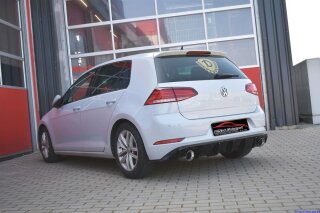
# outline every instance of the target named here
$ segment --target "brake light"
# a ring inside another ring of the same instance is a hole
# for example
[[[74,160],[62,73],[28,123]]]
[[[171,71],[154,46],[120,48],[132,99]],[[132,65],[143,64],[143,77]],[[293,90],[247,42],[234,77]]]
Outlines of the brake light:
[[[154,145],[158,145],[167,144],[180,142],[185,138],[175,138],[177,139],[172,139],[159,141],[155,142]]]
[[[189,56],[192,55],[211,55],[211,52],[209,51],[189,51],[185,54]]]
[[[248,83],[250,84],[246,84],[246,92],[256,95],[258,95],[258,92],[255,84],[253,83]]]
[[[197,95],[198,94],[197,91],[192,88],[155,88],[145,103],[145,105],[161,104],[164,103],[177,102],[188,99]]]

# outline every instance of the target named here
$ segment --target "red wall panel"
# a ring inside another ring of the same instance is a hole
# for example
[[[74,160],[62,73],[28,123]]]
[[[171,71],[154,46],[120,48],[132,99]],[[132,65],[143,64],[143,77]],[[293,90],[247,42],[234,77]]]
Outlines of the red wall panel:
[[[242,69],[242,70],[247,76],[256,86],[258,90],[259,95],[259,99],[261,107],[264,109],[263,91],[262,90],[261,75],[260,68],[258,67],[254,67],[252,68],[248,68]]]
[[[29,114],[28,101],[27,90],[23,89],[0,88],[0,157],[17,153],[27,151],[32,149],[31,140],[31,135]]]

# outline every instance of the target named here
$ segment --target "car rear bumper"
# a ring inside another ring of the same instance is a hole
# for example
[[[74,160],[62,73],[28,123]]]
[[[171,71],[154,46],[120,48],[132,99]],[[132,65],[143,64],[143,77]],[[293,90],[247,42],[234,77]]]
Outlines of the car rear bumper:
[[[227,139],[219,141],[209,142],[194,145],[190,145],[179,147],[166,154],[165,156],[161,158],[161,161],[178,158],[185,156],[188,151],[190,150],[194,151],[196,157],[203,156],[213,156],[225,151],[228,150],[230,151],[235,150],[240,146],[240,144],[244,143],[243,145],[247,147],[252,148],[261,146],[265,144],[267,140],[267,134],[260,134],[258,135],[241,137],[237,138]]]
[[[143,110],[136,118],[139,125],[138,129],[143,139],[146,151],[150,160],[161,160],[169,153],[181,147],[194,146],[209,143],[218,143],[221,141],[233,140],[236,138],[247,138],[266,134],[265,123],[265,114],[259,106],[255,111],[251,113],[211,118],[192,120],[187,119],[177,112],[159,114],[146,113],[148,110]],[[249,131],[235,133],[218,136],[214,136],[211,125],[215,123],[226,121],[234,121],[241,119],[247,119],[249,127]],[[176,139],[178,138],[183,138],[181,142],[167,144],[155,145],[155,142],[172,139]]]

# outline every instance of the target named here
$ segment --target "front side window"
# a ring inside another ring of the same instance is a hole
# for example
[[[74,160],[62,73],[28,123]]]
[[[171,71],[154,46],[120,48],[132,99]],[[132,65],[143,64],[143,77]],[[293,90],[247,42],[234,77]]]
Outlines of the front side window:
[[[83,99],[87,97],[91,88],[92,80],[93,80],[95,71],[90,71],[79,78],[69,89],[66,93],[63,98],[63,104],[67,104],[73,102]]]
[[[100,69],[96,74],[96,78],[94,82],[94,87],[90,93],[90,96],[93,96],[102,94],[110,92],[124,89],[128,87],[130,79],[131,67],[131,61],[120,61],[122,62],[117,62],[103,66]]]

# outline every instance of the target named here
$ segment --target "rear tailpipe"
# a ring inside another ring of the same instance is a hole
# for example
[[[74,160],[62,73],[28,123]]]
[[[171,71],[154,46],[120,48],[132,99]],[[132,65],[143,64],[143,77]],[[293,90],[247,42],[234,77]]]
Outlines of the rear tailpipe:
[[[258,147],[262,147],[266,142],[266,138],[262,137],[260,138],[256,141],[256,146]]]
[[[185,157],[186,161],[190,161],[189,162],[193,160],[195,156],[194,153],[194,151],[192,150],[188,150]]]

